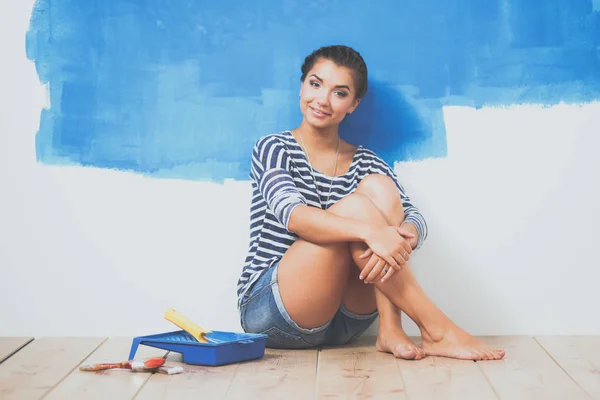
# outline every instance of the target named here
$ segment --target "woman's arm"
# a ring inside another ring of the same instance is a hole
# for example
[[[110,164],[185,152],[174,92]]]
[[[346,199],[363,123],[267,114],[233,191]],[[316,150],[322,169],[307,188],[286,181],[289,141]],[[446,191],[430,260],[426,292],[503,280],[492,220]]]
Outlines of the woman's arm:
[[[288,225],[288,229],[306,240],[317,243],[326,243],[360,241],[366,243],[377,256],[396,269],[400,269],[405,260],[403,255],[412,251],[406,238],[401,235],[398,227],[389,226],[381,227],[375,227],[363,222],[348,218],[345,218],[317,208],[308,206],[297,206],[291,213]],[[371,264],[369,271],[375,266]]]
[[[360,221],[347,218],[310,206],[298,206],[293,211],[289,220],[288,230],[297,234],[302,238],[315,243],[329,243],[355,241],[360,241],[365,242],[371,228],[368,224]]]

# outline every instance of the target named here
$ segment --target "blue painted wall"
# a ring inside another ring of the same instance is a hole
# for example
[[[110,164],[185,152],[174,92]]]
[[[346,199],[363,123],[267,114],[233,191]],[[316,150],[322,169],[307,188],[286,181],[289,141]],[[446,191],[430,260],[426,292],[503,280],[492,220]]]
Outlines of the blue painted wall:
[[[529,103],[585,102],[600,98],[600,5],[598,0],[337,0],[172,1],[156,0],[37,0],[26,41],[28,57],[35,62],[41,82],[49,83],[51,108],[43,111],[36,146],[38,161],[50,164],[73,164],[135,171],[156,176],[220,181],[225,178],[247,179],[252,145],[261,135],[295,127],[300,121],[298,99],[300,69],[304,56],[324,44],[345,44],[355,47],[365,57],[370,71],[370,91],[357,112],[343,124],[342,135],[351,142],[371,147],[390,162],[446,156],[446,139],[441,107],[445,105],[502,105]]]

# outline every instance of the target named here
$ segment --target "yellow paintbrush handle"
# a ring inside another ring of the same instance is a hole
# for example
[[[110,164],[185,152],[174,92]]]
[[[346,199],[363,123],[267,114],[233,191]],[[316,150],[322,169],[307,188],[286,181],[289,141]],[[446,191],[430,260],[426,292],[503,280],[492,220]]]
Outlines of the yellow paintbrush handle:
[[[204,329],[186,317],[179,313],[173,309],[168,309],[165,314],[165,318],[187,332],[200,342],[207,343],[207,339],[205,337],[206,333],[211,333],[211,331]]]

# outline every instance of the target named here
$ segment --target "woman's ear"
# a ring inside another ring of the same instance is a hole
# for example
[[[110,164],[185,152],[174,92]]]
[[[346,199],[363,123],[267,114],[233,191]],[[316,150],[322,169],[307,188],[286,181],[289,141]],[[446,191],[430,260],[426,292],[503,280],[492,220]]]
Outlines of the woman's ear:
[[[353,113],[356,108],[357,108],[360,103],[361,99],[359,98],[357,99],[355,99],[354,103],[349,109],[347,113],[348,114],[349,114]]]

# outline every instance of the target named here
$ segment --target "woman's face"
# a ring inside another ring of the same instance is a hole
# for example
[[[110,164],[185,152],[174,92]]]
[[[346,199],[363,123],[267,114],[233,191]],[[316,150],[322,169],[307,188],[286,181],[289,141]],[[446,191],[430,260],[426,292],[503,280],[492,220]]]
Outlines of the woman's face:
[[[353,112],[360,102],[356,97],[356,91],[353,74],[349,68],[340,66],[329,60],[321,58],[316,61],[312,69],[308,72],[304,81],[301,86],[300,97],[300,107],[306,121],[316,128],[323,129],[340,123],[346,115]]]

